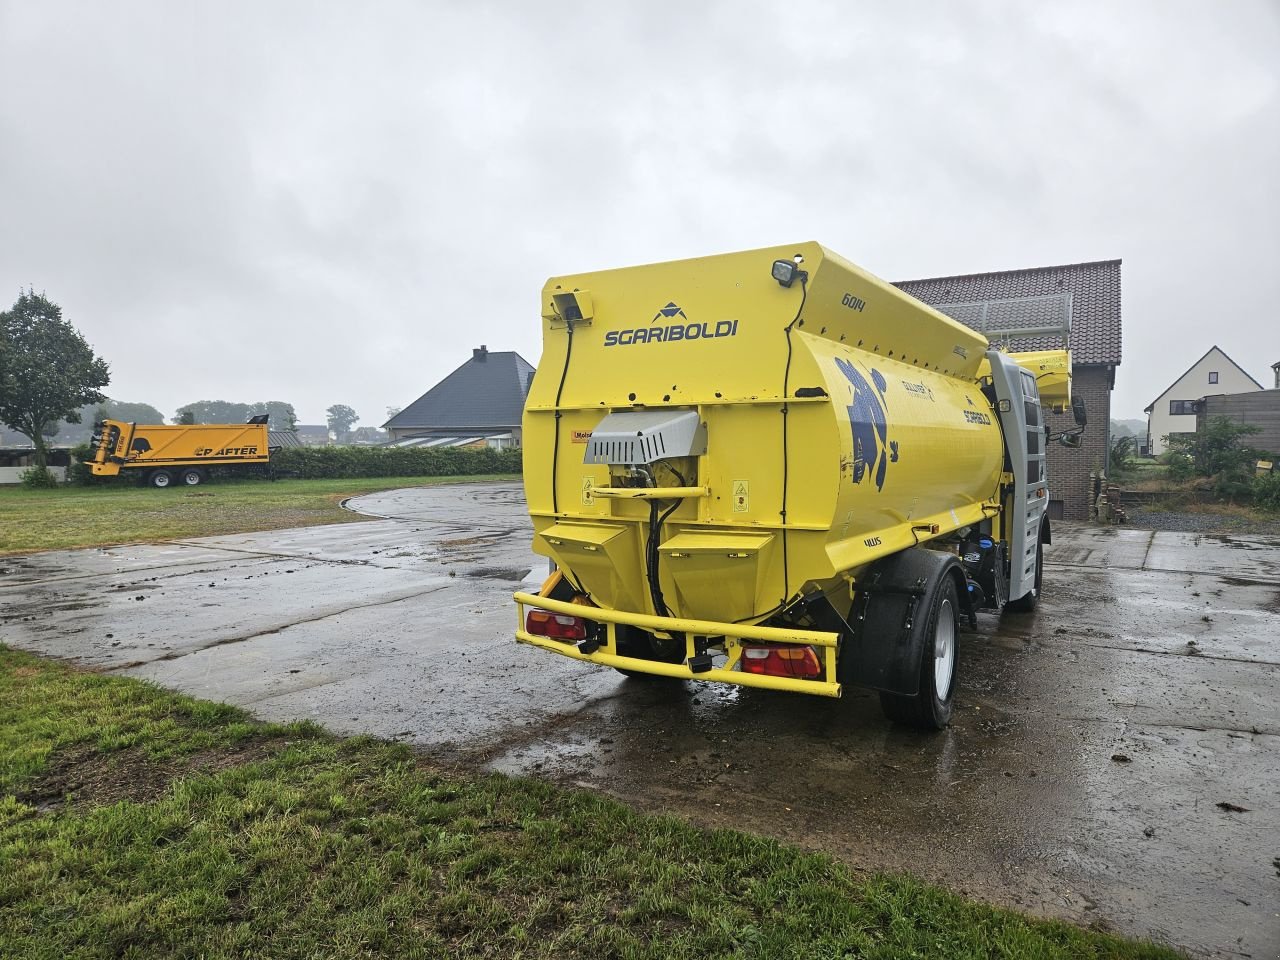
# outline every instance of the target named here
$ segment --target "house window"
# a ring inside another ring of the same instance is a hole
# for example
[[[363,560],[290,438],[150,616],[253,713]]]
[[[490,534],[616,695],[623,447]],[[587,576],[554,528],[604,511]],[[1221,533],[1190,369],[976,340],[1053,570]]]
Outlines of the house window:
[[[1172,400],[1170,403],[1170,415],[1194,415],[1196,412],[1196,401],[1186,400]]]
[[[1214,371],[1210,371],[1208,374],[1208,380],[1209,384],[1218,384],[1218,372]]]

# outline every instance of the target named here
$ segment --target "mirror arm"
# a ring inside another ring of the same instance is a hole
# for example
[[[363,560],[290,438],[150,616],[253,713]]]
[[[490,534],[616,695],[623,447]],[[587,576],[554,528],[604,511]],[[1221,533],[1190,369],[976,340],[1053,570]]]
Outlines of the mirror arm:
[[[1061,432],[1047,434],[1046,443],[1060,442],[1065,437],[1080,436],[1085,432],[1086,426],[1075,426]]]

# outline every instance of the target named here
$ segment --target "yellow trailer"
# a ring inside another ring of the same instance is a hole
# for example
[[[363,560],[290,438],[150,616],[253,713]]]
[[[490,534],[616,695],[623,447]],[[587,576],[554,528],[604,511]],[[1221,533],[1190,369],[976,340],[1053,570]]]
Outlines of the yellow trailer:
[[[269,464],[270,454],[267,415],[254,416],[245,424],[143,425],[107,419],[95,424],[91,444],[93,455],[88,464],[93,476],[115,476],[123,471],[134,473],[151,486],[165,488],[175,484],[195,486],[207,481],[209,468],[216,466],[233,468],[264,467]]]
[[[523,416],[524,480],[536,551],[551,558],[555,571],[538,594],[516,593],[519,641],[638,676],[662,676],[837,696],[847,682],[879,689],[886,714],[900,721],[937,729],[950,720],[960,618],[985,608],[1033,609],[1042,584],[1041,544],[1049,539],[1045,442],[1072,442],[1083,427],[1083,406],[1075,404],[1077,427],[1060,436],[1047,436],[1041,407],[1070,404],[1070,360],[1065,350],[1012,356],[993,348],[986,338],[812,242],[720,256],[553,278],[542,291],[543,352]]]

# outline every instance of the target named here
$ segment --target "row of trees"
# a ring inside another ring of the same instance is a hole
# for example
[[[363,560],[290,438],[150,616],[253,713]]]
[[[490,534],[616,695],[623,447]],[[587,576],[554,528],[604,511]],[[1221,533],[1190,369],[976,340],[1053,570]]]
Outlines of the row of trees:
[[[273,430],[291,432],[297,429],[297,417],[292,404],[278,401],[270,401],[247,404],[224,401],[199,401],[179,408],[174,419],[174,423],[235,423],[247,421],[250,417],[265,414],[269,416],[269,428]],[[350,405],[336,404],[329,407],[326,412],[326,425],[340,443],[351,439],[352,428],[360,419],[359,415]]]
[[[289,432],[295,431],[297,427],[296,413],[292,404],[279,401],[269,401],[253,403],[240,403],[217,400],[213,401],[201,401],[178,408],[174,418],[174,423],[187,424],[218,423],[238,423],[247,421],[251,417],[266,414],[269,418],[268,425],[271,430]],[[355,410],[348,405],[336,404],[329,407],[326,412],[326,425],[340,442],[349,439],[353,426],[361,419]]]
[[[174,423],[232,423],[245,422],[251,417],[265,414],[269,416],[269,427],[273,430],[291,432],[297,429],[297,416],[292,404],[279,401],[269,401],[253,403],[239,403],[218,400],[214,401],[201,401],[180,407],[174,417]],[[361,418],[349,405],[336,404],[329,407],[326,412],[327,427],[340,441],[349,436],[352,428]]]
[[[267,415],[270,430],[293,432],[297,426],[297,416],[292,404],[281,401],[263,401],[252,403],[241,403],[218,400],[193,402],[178,408],[173,419],[173,423],[184,424],[227,423],[245,423],[253,416]]]

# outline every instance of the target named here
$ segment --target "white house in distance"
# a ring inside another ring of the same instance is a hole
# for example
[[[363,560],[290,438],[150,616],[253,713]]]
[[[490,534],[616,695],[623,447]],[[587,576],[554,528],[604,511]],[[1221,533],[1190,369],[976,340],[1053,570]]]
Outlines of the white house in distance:
[[[1215,345],[1174,382],[1144,411],[1149,417],[1145,452],[1152,457],[1158,455],[1166,449],[1162,438],[1170,434],[1195,432],[1197,423],[1195,404],[1207,395],[1244,393],[1264,389],[1259,383]]]

